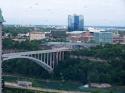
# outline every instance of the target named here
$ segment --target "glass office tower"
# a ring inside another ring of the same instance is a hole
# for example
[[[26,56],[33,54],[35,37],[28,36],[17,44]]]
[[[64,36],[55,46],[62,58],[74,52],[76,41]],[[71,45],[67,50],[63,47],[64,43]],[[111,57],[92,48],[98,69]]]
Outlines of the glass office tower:
[[[72,15],[74,16],[70,15],[68,17],[68,29],[70,32],[73,31],[84,31],[84,17],[81,15]]]

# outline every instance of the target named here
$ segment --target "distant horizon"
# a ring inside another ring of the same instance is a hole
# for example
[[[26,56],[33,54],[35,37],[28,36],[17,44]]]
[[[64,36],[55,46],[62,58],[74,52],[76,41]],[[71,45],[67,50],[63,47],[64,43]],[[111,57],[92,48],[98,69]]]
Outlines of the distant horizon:
[[[36,25],[41,26],[67,26],[69,25],[64,25],[52,24],[8,24],[4,23],[4,25],[15,25],[28,26],[38,26]],[[125,27],[125,26],[117,25],[84,25],[84,27],[92,26],[97,27],[95,26],[100,27]]]

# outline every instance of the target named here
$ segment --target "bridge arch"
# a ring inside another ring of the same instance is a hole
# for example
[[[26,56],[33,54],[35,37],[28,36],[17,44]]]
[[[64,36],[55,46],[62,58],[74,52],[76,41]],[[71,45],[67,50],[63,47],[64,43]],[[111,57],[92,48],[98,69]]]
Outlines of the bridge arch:
[[[27,59],[31,60],[36,63],[42,67],[47,71],[50,73],[54,72],[53,71],[53,68],[48,65],[44,62],[42,62],[42,61],[32,57],[24,56],[17,56],[13,57],[15,56],[11,57],[13,56],[6,58],[3,59],[3,62],[11,59]]]

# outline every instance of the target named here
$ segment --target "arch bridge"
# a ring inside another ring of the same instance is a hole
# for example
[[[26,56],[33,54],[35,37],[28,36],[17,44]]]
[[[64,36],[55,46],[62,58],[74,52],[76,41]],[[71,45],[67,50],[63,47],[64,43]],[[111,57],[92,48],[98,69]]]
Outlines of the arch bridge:
[[[3,54],[2,57],[3,62],[7,60],[19,58],[28,59],[33,61],[34,62],[35,62],[41,66],[50,73],[52,73],[55,66],[56,65],[60,62],[59,61],[65,60],[64,59],[64,53],[67,51],[71,51],[67,48],[58,48],[56,49],[47,50],[35,51],[25,52],[13,53]]]

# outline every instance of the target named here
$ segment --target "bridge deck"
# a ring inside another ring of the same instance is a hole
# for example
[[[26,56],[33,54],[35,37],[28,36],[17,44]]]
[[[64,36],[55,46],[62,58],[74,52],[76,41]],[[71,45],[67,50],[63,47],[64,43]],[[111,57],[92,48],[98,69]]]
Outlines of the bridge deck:
[[[57,49],[45,50],[33,51],[25,52],[13,53],[3,54],[2,57],[5,57],[8,56],[6,57],[11,56],[17,55],[15,56],[20,55],[26,55],[35,54],[48,53],[56,52],[65,51],[69,51],[69,49],[67,48],[59,48]]]

